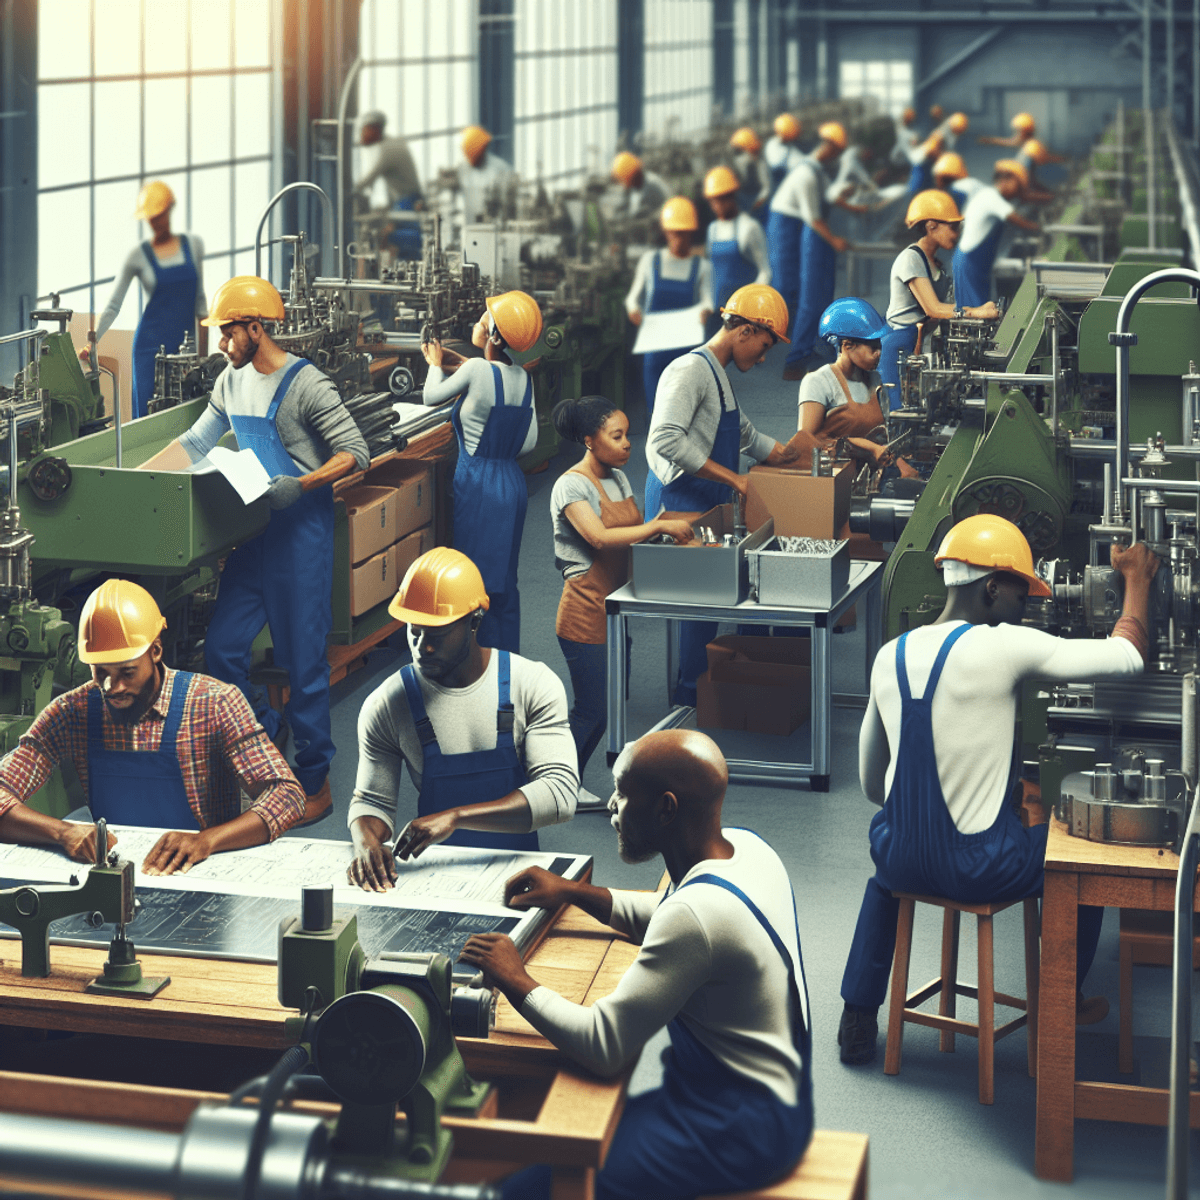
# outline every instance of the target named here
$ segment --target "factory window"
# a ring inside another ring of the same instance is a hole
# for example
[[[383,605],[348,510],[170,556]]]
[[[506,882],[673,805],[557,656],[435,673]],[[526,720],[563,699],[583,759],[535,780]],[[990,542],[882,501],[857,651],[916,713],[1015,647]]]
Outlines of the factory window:
[[[172,228],[201,236],[206,250],[205,282],[209,294],[229,275],[253,271],[253,241],[260,213],[271,196],[276,143],[275,58],[278,0],[190,0],[168,4],[153,0],[39,0],[38,79],[38,291],[44,300],[52,290],[64,294],[70,307],[98,312],[130,248],[149,233],[132,215],[142,181],[163,178],[177,195]],[[143,299],[137,286],[128,291],[115,327],[132,328],[137,324]]]
[[[713,99],[713,9],[710,0],[645,0],[645,76],[644,128],[669,135],[688,134],[706,130],[711,122]]]
[[[870,98],[877,100],[881,110],[889,115],[895,116],[912,103],[913,93],[912,66],[909,60],[843,60],[839,63],[839,97],[843,99]]]

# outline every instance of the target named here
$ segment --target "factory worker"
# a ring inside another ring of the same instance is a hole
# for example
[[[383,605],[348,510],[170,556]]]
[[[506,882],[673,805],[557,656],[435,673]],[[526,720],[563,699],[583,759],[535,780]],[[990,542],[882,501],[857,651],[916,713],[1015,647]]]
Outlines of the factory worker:
[[[977,139],[979,144],[1017,148],[1023,145],[1025,141],[1034,136],[1036,129],[1036,123],[1032,115],[1026,112],[1022,112],[1015,115],[1011,121],[1012,134],[1005,137],[1000,137],[992,135],[980,135]]]
[[[474,935],[462,952],[535,1028],[565,1054],[602,1077],[628,1070],[651,1037],[667,1027],[672,1047],[663,1057],[663,1085],[628,1101],[595,1184],[595,1200],[642,1200],[758,1190],[789,1173],[804,1153],[813,1129],[810,1012],[794,896],[786,869],[774,850],[753,831],[721,825],[729,769],[717,745],[696,730],[651,732],[624,749],[615,766],[610,810],[622,861],[646,863],[661,854],[672,881],[665,893],[614,890],[564,880],[538,868],[521,871],[505,885],[510,908],[555,910],[570,903],[630,938],[640,950],[612,993],[588,1007],[570,1001],[528,974],[512,939],[498,934]],[[550,1171],[543,1166],[520,1172],[500,1185],[506,1200],[549,1197]]]
[[[455,547],[470,559],[482,573],[491,603],[482,620],[479,639],[486,646],[517,652],[520,645],[520,600],[518,586],[518,560],[528,498],[527,484],[517,459],[535,449],[538,436],[532,376],[523,366],[514,364],[508,352],[523,354],[536,344],[542,333],[542,314],[535,300],[524,292],[514,291],[487,298],[486,309],[473,328],[472,343],[484,352],[483,357],[463,359],[435,342],[421,346],[429,369],[422,395],[426,406],[455,401],[451,419],[459,445],[453,484],[453,526]]]
[[[1032,232],[1040,232],[1040,227],[1017,212],[1015,205],[1021,198],[1028,179],[1024,166],[1014,160],[1000,160],[995,164],[993,185],[982,187],[972,198],[964,219],[962,236],[952,258],[955,296],[959,306],[980,307],[988,302],[992,286],[991,273],[1007,223]]]
[[[848,144],[843,125],[828,121],[819,128],[820,144],[787,177],[772,200],[772,211],[793,219],[788,224],[775,227],[768,236],[783,235],[781,243],[770,242],[773,279],[787,303],[785,288],[795,288],[796,300],[789,347],[783,379],[799,380],[805,371],[821,365],[822,360],[813,354],[820,315],[833,299],[836,275],[836,254],[845,252],[850,243],[832,231],[828,225],[833,181],[828,173]]]
[[[221,574],[218,596],[205,639],[206,668],[218,678],[237,685],[255,706],[256,715],[278,746],[294,734],[296,774],[305,792],[305,824],[325,818],[333,810],[328,775],[335,749],[331,735],[327,641],[332,628],[331,598],[334,551],[334,505],[331,484],[370,465],[368,447],[331,380],[314,365],[282,349],[265,328],[286,318],[282,296],[268,281],[254,276],[237,276],[218,288],[206,325],[220,327],[220,347],[230,363],[217,380],[206,407],[191,429],[143,464],[141,469],[186,470],[205,456],[231,429],[241,450],[250,449],[271,478],[266,498],[272,511],[266,531],[232,551]],[[283,718],[250,688],[249,671],[251,646],[265,625],[270,628],[275,664],[288,672],[290,695]]]
[[[201,327],[197,338],[197,322],[208,315],[202,272],[204,249],[202,239],[191,233],[173,234],[170,226],[175,197],[169,185],[155,180],[142,187],[134,216],[149,223],[153,236],[130,251],[118,274],[111,296],[97,323],[97,345],[117,318],[131,282],[137,278],[147,300],[134,337],[131,409],[134,418],[145,416],[154,390],[154,362],[161,349],[175,354],[188,333],[194,337],[200,354],[206,356],[208,345],[207,329]],[[90,357],[90,349],[85,347],[78,356],[86,362]]]
[[[797,163],[803,155],[798,143],[802,132],[802,124],[792,113],[781,113],[774,119],[774,133],[764,146],[763,157],[771,176],[772,195],[779,186],[788,173]]]
[[[644,314],[671,311],[701,306],[694,345],[703,341],[705,323],[713,310],[711,265],[704,256],[695,252],[693,238],[699,224],[695,207],[688,198],[680,196],[671,199],[661,206],[660,224],[667,240],[667,247],[646,251],[640,258],[625,303],[628,318],[635,325],[641,325]],[[665,367],[686,350],[681,348],[643,353],[643,385],[648,418],[652,417],[659,380]]]
[[[924,330],[931,329],[937,320],[964,317],[990,319],[1000,316],[996,305],[989,300],[977,306],[960,306],[954,302],[954,280],[948,264],[937,259],[938,249],[950,256],[958,243],[962,228],[963,218],[952,196],[946,191],[933,189],[920,192],[910,203],[906,215],[906,226],[917,234],[917,240],[901,251],[893,263],[890,276],[890,292],[880,366],[883,383],[891,386],[887,391],[888,405],[893,409],[900,407],[900,357],[914,352]]]
[[[998,516],[979,514],[965,519],[949,530],[936,556],[947,588],[947,603],[935,623],[909,631],[879,651],[872,670],[869,702],[859,737],[860,782],[866,797],[881,808],[870,823],[870,842],[877,873],[868,882],[842,983],[843,1012],[838,1037],[843,1063],[862,1064],[875,1058],[878,1008],[886,993],[892,962],[899,902],[891,893],[905,891],[977,904],[1018,900],[1042,892],[1047,824],[1023,828],[1014,802],[1015,724],[1022,683],[1028,679],[1080,682],[1141,674],[1149,650],[1148,613],[1150,583],[1160,562],[1144,545],[1111,549],[1112,564],[1124,579],[1124,608],[1109,640],[1063,639],[1021,624],[1027,597],[1049,597],[1050,590],[1035,573],[1030,548],[1019,528]],[[1076,984],[1081,988],[1099,939],[1103,908],[1079,907]],[[1086,1002],[1077,991],[1077,1021],[1088,1024],[1103,1018],[1108,1006],[1102,996]]]
[[[837,174],[829,192],[828,197],[833,203],[847,211],[858,214],[870,211],[869,203],[863,202],[874,200],[879,190],[870,168],[874,155],[874,150],[870,145],[857,144],[848,147],[839,158]]]
[[[894,119],[895,131],[895,139],[891,154],[891,161],[898,166],[908,166],[910,162],[909,154],[922,140],[916,126],[916,109],[909,106],[904,108],[899,116]]]
[[[770,284],[772,277],[766,238],[760,223],[739,209],[737,176],[728,167],[718,166],[708,172],[704,181],[704,194],[709,203],[714,219],[708,226],[706,233],[706,250],[712,273],[712,299],[714,308],[719,311],[735,291],[749,283]]]
[[[154,876],[184,871],[215,853],[269,842],[300,821],[304,811],[304,791],[237,688],[204,675],[170,669],[164,665],[161,635],[167,624],[150,594],[133,582],[110,578],[88,597],[80,616],[78,655],[92,670],[92,681],[52,699],[0,765],[0,842],[59,846],[72,860],[95,862],[95,826],[64,822],[37,812],[27,804],[55,768],[69,763],[77,773],[93,817],[117,824],[167,829],[143,860],[142,870]],[[242,792],[251,799],[243,813]],[[109,848],[118,840],[109,833]]]
[[[551,416],[561,438],[585,447],[583,459],[555,481],[550,505],[554,536],[555,565],[563,574],[564,586],[556,617],[556,633],[570,673],[574,698],[569,720],[577,752],[580,777],[607,727],[607,642],[605,598],[626,584],[630,576],[630,545],[664,533],[681,545],[693,539],[691,522],[660,516],[645,522],[623,470],[631,451],[628,417],[602,395],[560,401]],[[581,790],[579,810],[597,806],[598,798]]]
[[[620,215],[626,218],[655,217],[666,202],[669,195],[669,190],[664,180],[654,172],[646,170],[640,158],[628,151],[622,151],[615,156],[611,169],[611,177],[623,188],[623,205]]]
[[[374,110],[363,115],[360,122],[360,144],[365,147],[376,147],[373,164],[354,186],[355,193],[369,196],[377,180],[383,179],[388,195],[388,207],[398,214],[414,212],[423,196],[416,165],[406,140],[400,136],[384,137],[386,115],[380,111]],[[421,255],[421,235],[419,217],[397,217],[395,226],[387,239],[400,250],[401,258],[418,259]]]
[[[982,181],[970,176],[963,158],[956,152],[946,152],[939,157],[933,167],[933,186],[949,193],[953,199],[960,213],[965,214],[970,200],[977,192],[986,186]]]
[[[942,138],[944,149],[949,150],[954,150],[957,144],[958,138],[966,132],[969,127],[969,117],[964,112],[955,112],[948,117],[938,126],[936,131]]]
[[[464,129],[460,142],[463,158],[457,169],[464,226],[484,221],[489,218],[489,204],[494,208],[502,203],[504,190],[514,174],[511,165],[489,150],[492,135],[480,126],[472,125]]]
[[[1063,156],[1053,154],[1037,139],[1031,137],[1025,141],[1014,157],[1027,170],[1028,182],[1023,197],[1027,201],[1033,203],[1046,203],[1054,198],[1054,193],[1050,190],[1036,177],[1036,166],[1064,162]]]
[[[729,145],[735,152],[733,156],[733,168],[740,181],[737,197],[738,206],[743,212],[765,223],[767,212],[766,206],[772,192],[771,171],[762,154],[763,146],[758,134],[751,127],[741,127],[731,137]]]
[[[476,636],[489,601],[480,572],[463,553],[441,546],[422,555],[409,568],[388,610],[393,618],[407,623],[412,662],[391,676],[365,700],[358,719],[359,761],[349,820],[354,852],[347,879],[368,891],[387,891],[396,880],[396,859],[409,860],[435,844],[537,851],[537,828],[570,819],[575,811],[578,777],[563,685],[548,667],[503,650],[482,647]],[[418,792],[417,816],[397,831],[397,801],[404,764]]]
[[[910,197],[933,186],[933,166],[943,151],[944,140],[941,134],[936,131],[912,150],[909,157],[910,161],[909,192]]]
[[[734,293],[722,310],[723,325],[707,344],[678,358],[664,371],[645,447],[648,465],[644,512],[649,519],[663,513],[702,513],[731,499],[731,489],[744,497],[748,489],[747,476],[739,473],[741,455],[777,467],[795,460],[799,451],[757,431],[739,406],[726,370],[731,363],[742,373],[763,362],[767,352],[778,340],[786,341],[788,312],[778,292],[766,285],[750,284]],[[696,701],[696,680],[707,667],[705,647],[717,631],[716,623],[688,622],[681,623],[680,667],[673,703],[692,706]]]

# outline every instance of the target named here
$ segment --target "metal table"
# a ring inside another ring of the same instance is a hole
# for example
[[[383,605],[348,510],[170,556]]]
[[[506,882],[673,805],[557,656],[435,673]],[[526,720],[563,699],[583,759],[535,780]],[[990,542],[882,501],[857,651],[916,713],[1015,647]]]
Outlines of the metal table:
[[[881,642],[881,599],[883,563],[856,560],[851,565],[847,589],[830,609],[810,609],[762,605],[750,600],[733,605],[722,605],[639,599],[629,583],[606,598],[608,662],[607,701],[607,752],[610,767],[626,742],[626,703],[627,669],[625,650],[628,618],[635,616],[667,620],[668,647],[673,644],[673,622],[689,620],[806,628],[811,632],[811,761],[806,763],[775,762],[750,759],[729,759],[730,779],[739,782],[797,784],[806,779],[813,791],[829,790],[831,749],[831,710],[834,703],[861,707],[867,699],[862,694],[833,694],[830,658],[833,626],[849,608],[865,600],[866,668],[868,678]],[[651,731],[678,727],[691,718],[695,708],[676,705]]]

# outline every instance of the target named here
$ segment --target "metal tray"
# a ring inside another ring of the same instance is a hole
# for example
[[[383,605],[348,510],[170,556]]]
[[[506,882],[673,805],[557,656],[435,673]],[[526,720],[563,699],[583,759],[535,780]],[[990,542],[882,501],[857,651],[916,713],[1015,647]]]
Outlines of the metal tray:
[[[847,589],[850,565],[849,543],[845,540],[837,541],[835,550],[825,553],[797,553],[784,550],[779,537],[773,537],[760,547],[747,552],[750,591],[760,604],[819,610],[830,608]]]

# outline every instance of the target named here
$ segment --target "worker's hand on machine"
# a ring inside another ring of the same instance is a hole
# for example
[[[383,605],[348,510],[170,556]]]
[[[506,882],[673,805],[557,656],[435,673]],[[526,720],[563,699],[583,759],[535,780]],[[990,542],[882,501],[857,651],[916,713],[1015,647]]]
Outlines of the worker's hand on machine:
[[[483,971],[485,986],[498,987],[515,1007],[519,1007],[526,996],[538,986],[526,970],[520,954],[511,938],[506,934],[489,933],[474,935],[467,940],[460,955],[460,960],[477,967]]]
[[[66,855],[73,860],[92,864],[96,863],[96,844],[95,839],[96,827],[91,824],[64,823],[65,827],[60,837],[59,844]],[[117,843],[117,837],[111,832],[107,832],[107,849],[111,850]]]
[[[269,505],[272,510],[281,510],[289,507],[298,501],[303,495],[303,487],[299,476],[277,475],[270,479],[268,490],[265,494]]]
[[[572,886],[570,882],[540,867],[532,867],[520,871],[506,882],[504,903],[509,907],[524,911],[534,908],[554,910],[572,902]]]
[[[457,831],[458,821],[454,809],[414,818],[397,838],[395,848],[395,857],[401,860],[415,859],[429,847],[445,841]]]
[[[1155,576],[1162,561],[1143,543],[1139,542],[1129,547],[1122,547],[1113,542],[1110,547],[1110,563],[1120,573],[1127,583],[1139,580],[1147,582]]]
[[[211,845],[205,832],[168,831],[161,836],[144,860],[142,866],[143,873],[150,876],[169,875],[179,872],[186,873],[193,866],[207,859],[211,853]]]
[[[643,319],[643,315],[641,310],[635,309],[628,313],[629,321],[635,326],[640,326]]]
[[[373,831],[365,827],[365,820],[356,820],[352,827],[352,839],[354,847],[354,856],[347,870],[347,878],[350,883],[367,891],[382,892],[393,888],[398,873],[393,849]]]
[[[692,523],[686,520],[660,517],[652,521],[653,532],[651,536],[665,534],[669,536],[679,545],[687,544],[693,540],[695,535]]]
[[[976,319],[995,319],[1001,316],[999,308],[994,302],[989,300],[982,305],[963,309],[964,315]]]
[[[430,342],[422,343],[421,350],[426,362],[430,366],[441,368],[443,365],[445,352],[440,340],[435,339]]]

